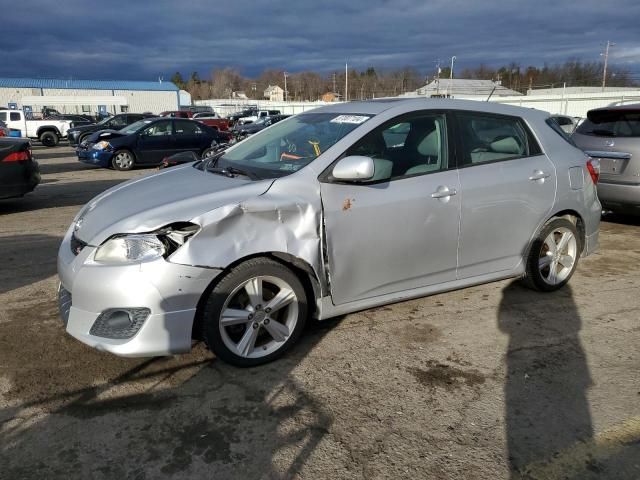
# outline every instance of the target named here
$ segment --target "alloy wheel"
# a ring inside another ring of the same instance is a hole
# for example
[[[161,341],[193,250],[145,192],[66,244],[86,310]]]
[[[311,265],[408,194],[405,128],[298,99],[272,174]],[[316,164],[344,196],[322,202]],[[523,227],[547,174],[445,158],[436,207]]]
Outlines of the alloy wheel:
[[[572,271],[577,258],[578,250],[576,237],[568,228],[560,227],[553,230],[545,239],[541,248],[538,263],[538,267],[542,278],[544,282],[550,285],[556,285],[561,283],[569,277]]]
[[[279,278],[271,276],[256,276],[246,281],[233,290],[225,302],[219,318],[219,327],[222,340],[227,348],[239,356],[246,358],[259,358],[269,355],[283,347],[294,330],[298,321],[298,300],[293,288],[286,282]]]
[[[115,157],[115,162],[119,169],[125,170],[130,169],[133,163],[132,155],[127,152],[118,152]]]

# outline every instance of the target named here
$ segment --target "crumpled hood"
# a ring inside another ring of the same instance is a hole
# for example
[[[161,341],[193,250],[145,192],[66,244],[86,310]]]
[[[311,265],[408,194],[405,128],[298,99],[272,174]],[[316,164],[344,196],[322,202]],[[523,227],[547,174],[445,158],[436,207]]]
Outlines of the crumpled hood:
[[[96,143],[102,140],[109,140],[123,137],[128,135],[119,132],[116,130],[106,129],[104,130],[100,130],[93,133],[87,138],[90,143]]]
[[[187,221],[222,206],[241,202],[266,192],[274,180],[253,181],[241,176],[231,178],[196,169],[191,165],[185,165],[126,182],[115,186],[94,198],[81,209],[75,221],[77,227],[75,234],[79,239],[91,245],[98,246],[113,234],[150,232],[174,222]]]

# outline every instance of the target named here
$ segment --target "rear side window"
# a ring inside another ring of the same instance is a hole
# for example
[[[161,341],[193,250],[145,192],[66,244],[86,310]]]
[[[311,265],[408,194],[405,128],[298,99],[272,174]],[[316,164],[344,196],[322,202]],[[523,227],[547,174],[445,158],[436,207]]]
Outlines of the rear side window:
[[[640,111],[608,110],[603,111],[590,112],[587,117],[575,132],[585,135],[613,137],[640,137]]]
[[[10,120],[13,121],[19,121],[20,119],[20,114],[17,112],[10,112]]]
[[[457,114],[462,146],[462,166],[468,166],[472,165],[520,158],[540,154],[541,150],[533,137],[520,118],[515,117],[465,112]]]
[[[0,112],[0,120],[2,120],[4,122],[8,121],[7,120],[7,112]]]
[[[175,121],[175,135],[198,135],[203,133],[202,129],[198,125],[196,122],[190,121],[183,121],[185,122]]]

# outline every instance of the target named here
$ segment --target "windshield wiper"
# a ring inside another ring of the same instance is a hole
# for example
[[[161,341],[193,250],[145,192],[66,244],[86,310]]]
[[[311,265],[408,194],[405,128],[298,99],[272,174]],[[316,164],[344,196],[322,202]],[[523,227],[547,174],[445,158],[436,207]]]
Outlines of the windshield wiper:
[[[226,176],[230,178],[235,178],[236,175],[240,175],[245,176],[253,180],[260,180],[260,177],[254,173],[241,169],[232,166],[224,167],[215,167],[211,165],[207,167],[207,171],[214,173],[219,174]]]

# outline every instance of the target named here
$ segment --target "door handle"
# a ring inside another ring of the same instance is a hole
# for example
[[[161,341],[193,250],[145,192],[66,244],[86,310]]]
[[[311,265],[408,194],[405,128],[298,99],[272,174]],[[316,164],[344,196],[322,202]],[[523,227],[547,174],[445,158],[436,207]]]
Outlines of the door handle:
[[[540,170],[534,170],[533,175],[529,177],[529,180],[532,181],[543,180],[549,177],[551,175]]]
[[[446,198],[457,194],[457,191],[454,189],[449,189],[448,187],[444,186],[439,186],[436,191],[431,194],[431,198],[437,199]]]

